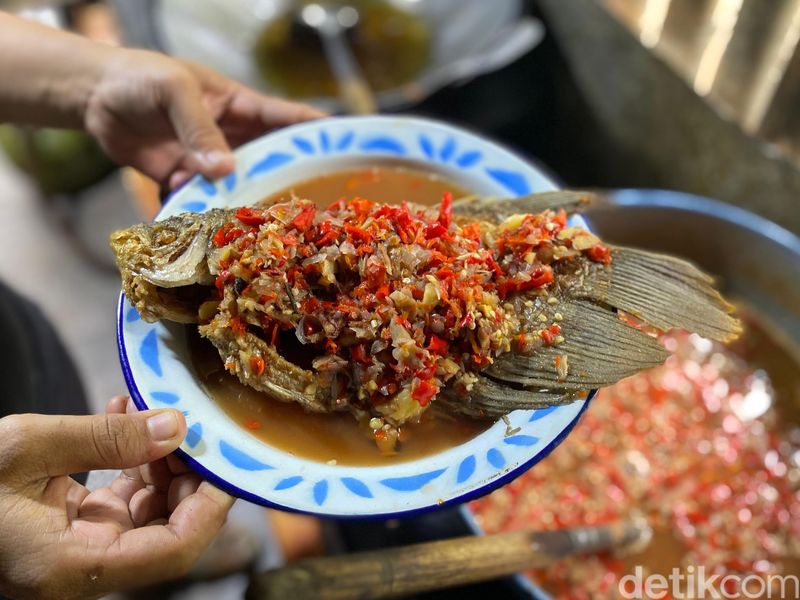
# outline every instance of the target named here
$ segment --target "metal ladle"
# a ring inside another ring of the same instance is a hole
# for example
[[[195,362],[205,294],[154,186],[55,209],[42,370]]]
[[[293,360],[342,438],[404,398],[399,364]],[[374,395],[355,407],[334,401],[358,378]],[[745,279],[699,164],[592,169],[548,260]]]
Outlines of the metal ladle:
[[[353,114],[372,114],[377,112],[377,105],[371,90],[346,40],[345,33],[357,26],[361,16],[353,6],[330,6],[316,3],[312,3],[304,6],[297,16],[297,20],[300,25],[314,30],[322,42],[326,57],[338,86],[339,97],[347,112]]]

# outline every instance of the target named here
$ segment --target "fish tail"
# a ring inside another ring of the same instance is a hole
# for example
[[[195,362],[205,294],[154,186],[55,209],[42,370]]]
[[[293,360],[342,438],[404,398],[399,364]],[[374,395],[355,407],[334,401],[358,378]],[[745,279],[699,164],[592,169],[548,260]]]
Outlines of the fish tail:
[[[740,321],[731,314],[734,309],[713,286],[714,280],[691,263],[679,258],[629,248],[615,247],[612,251],[612,264],[607,267],[596,264],[592,265],[583,281],[583,285],[576,289],[577,295],[610,305],[631,314],[642,321],[663,331],[675,328],[688,330],[718,341],[727,342],[739,336],[742,330]]]
[[[596,304],[586,299],[563,299],[557,306],[542,309],[548,321],[541,322],[536,314],[531,315],[523,326],[528,335],[536,335],[537,328],[554,322],[553,315],[557,312],[562,319],[558,321],[562,334],[553,343],[542,345],[529,354],[511,352],[499,356],[484,372],[489,378],[509,384],[529,388],[560,388],[571,391],[583,390],[606,386],[640,371],[661,364],[670,355],[655,338],[623,322],[610,307]]]

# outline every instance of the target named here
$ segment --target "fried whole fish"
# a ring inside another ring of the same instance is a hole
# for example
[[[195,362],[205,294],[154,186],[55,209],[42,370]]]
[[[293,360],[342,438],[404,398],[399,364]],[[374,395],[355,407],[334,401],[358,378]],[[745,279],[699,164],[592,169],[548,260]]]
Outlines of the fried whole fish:
[[[296,402],[314,413],[348,410],[375,430],[392,429],[416,418],[431,406],[477,418],[494,418],[512,411],[571,402],[598,388],[663,362],[669,354],[642,326],[663,330],[682,328],[719,341],[730,341],[741,332],[730,306],[714,288],[711,278],[686,261],[655,253],[606,245],[590,232],[567,226],[567,216],[593,201],[589,194],[559,191],[510,200],[467,199],[453,203],[447,194],[439,209],[382,205],[362,199],[341,200],[323,212],[306,200],[183,215],[113,233],[111,239],[126,296],[147,322],[159,319],[198,324],[200,333],[214,344],[227,368],[244,383],[280,401]]]

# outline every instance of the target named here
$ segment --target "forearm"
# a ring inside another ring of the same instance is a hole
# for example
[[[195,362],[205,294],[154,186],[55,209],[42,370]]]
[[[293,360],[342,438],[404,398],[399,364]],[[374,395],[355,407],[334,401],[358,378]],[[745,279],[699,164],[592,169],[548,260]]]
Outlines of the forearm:
[[[45,126],[83,128],[85,108],[92,91],[118,49],[92,42],[76,35],[56,30],[0,12],[0,122],[12,122]]]

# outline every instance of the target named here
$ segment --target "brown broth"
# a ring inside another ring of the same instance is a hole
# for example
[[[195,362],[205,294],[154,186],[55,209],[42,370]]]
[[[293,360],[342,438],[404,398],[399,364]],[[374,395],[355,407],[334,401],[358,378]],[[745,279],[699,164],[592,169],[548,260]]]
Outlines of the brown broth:
[[[409,461],[437,453],[465,442],[486,429],[489,422],[424,413],[421,422],[403,427],[397,453],[388,456],[381,453],[367,431],[349,414],[308,414],[297,404],[282,403],[240,383],[238,379],[226,372],[216,350],[191,329],[186,329],[195,370],[206,391],[232,420],[261,441],[295,455],[317,461],[359,466],[380,465]],[[431,205],[439,202],[443,192],[450,191],[456,196],[466,195],[467,191],[438,176],[410,169],[394,167],[373,167],[337,172],[301,182],[269,197],[273,202],[287,199],[294,195],[311,200],[322,206],[327,206],[341,197],[359,196],[392,204],[405,201]]]
[[[347,198],[360,197],[388,204],[399,204],[404,201],[424,205],[439,204],[444,192],[451,192],[456,198],[468,195],[468,191],[439,175],[403,167],[376,166],[366,168],[345,170],[312,178],[289,187],[268,197],[269,201],[289,200],[293,195],[310,200],[325,208],[342,197]]]

